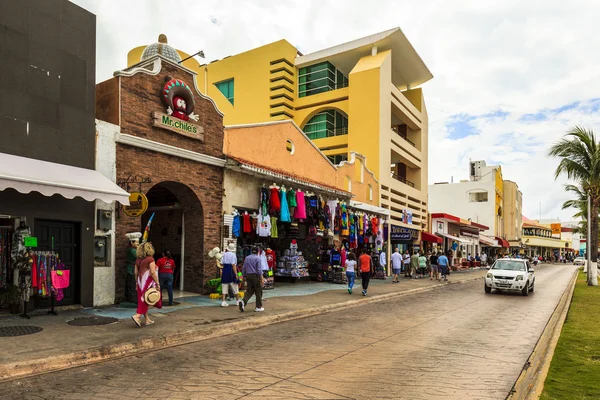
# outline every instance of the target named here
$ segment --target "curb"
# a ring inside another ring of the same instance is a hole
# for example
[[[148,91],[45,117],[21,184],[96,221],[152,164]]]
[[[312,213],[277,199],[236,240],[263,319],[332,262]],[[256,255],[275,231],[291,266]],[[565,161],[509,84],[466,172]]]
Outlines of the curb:
[[[131,342],[98,347],[82,351],[28,361],[22,363],[18,362],[0,365],[0,382],[87,365],[122,357],[135,355],[144,352],[161,350],[172,347],[230,335],[279,323],[305,318],[373,303],[386,301],[396,298],[438,289],[449,285],[465,283],[482,279],[482,277],[475,277],[457,281],[453,281],[425,287],[416,288],[401,292],[390,293],[332,304],[291,311],[275,315],[270,315],[253,318],[245,318],[239,321],[219,324],[207,330],[188,330],[151,338],[146,338]]]
[[[575,286],[580,269],[576,269],[567,287],[563,293],[561,298],[544,329],[524,367],[507,398],[509,400],[534,399],[538,399],[541,395],[557,343],[559,338],[569,310]]]

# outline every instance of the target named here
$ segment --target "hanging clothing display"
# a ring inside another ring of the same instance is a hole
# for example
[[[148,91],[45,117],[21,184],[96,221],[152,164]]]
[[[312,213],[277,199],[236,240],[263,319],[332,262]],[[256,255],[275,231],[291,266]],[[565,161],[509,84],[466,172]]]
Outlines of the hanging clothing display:
[[[281,209],[280,218],[281,222],[291,222],[291,217],[288,206],[287,195],[285,189],[281,189],[280,193],[281,197],[280,205]]]
[[[277,221],[278,221],[277,217],[271,217],[271,237],[275,239],[278,238],[278,232]]]
[[[278,214],[281,208],[280,196],[278,187],[275,186],[270,188],[270,213],[273,214]]]
[[[269,196],[269,192],[267,188],[263,186],[261,189],[260,196],[260,206],[261,212],[263,215],[267,215],[268,213]]]
[[[299,189],[296,193],[296,198],[297,206],[295,210],[294,218],[298,219],[303,220],[307,218],[306,213],[306,209],[305,198],[304,193],[300,190]]]
[[[266,215],[259,215],[258,218],[256,232],[257,233],[259,237],[267,237],[271,235],[271,218],[268,214]]]
[[[348,214],[347,211],[346,203],[342,201],[341,210],[341,235],[344,236],[349,236]]]
[[[232,228],[232,235],[237,238],[241,236],[241,217],[237,212],[235,213],[234,214]]]
[[[290,214],[291,215],[293,216],[295,212],[295,208],[297,207],[296,195],[296,191],[290,188],[291,189],[287,191],[287,198],[288,206]]]
[[[12,230],[7,228],[0,228],[0,289],[4,289],[10,284],[9,280],[12,271],[10,271],[11,265],[11,252]]]
[[[243,216],[243,232],[246,233],[250,233],[251,231],[251,225],[250,216],[246,211]]]

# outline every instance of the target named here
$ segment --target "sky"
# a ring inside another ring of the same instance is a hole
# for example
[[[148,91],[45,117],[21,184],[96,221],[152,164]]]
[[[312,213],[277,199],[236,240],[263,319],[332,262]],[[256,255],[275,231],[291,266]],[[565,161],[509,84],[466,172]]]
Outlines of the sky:
[[[600,133],[600,38],[595,27],[600,10],[600,0],[484,0],[368,0],[278,0],[186,0],[71,0],[97,15],[97,82],[110,78],[113,72],[126,67],[126,55],[133,47],[154,43],[161,32],[167,34],[170,44],[188,53],[204,50],[206,61],[215,60],[285,38],[305,54],[399,26],[435,77],[423,86],[429,117],[429,183],[468,180],[468,160],[485,160],[488,165],[501,165],[504,178],[516,182],[523,193],[523,214],[532,219],[549,218],[572,219],[573,210],[561,210],[561,204],[570,197],[564,190],[565,178],[554,179],[557,160],[547,157],[549,147],[577,124]]]

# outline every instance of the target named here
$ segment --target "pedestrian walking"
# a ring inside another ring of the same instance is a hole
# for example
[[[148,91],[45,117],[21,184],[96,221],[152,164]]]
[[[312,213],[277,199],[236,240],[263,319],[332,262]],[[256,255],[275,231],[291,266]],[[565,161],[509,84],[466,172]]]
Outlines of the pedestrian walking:
[[[240,303],[239,289],[238,284],[239,283],[237,265],[236,247],[234,243],[229,243],[226,251],[223,255],[221,262],[223,266],[221,279],[222,291],[222,302],[221,306],[225,307],[229,306],[226,299],[231,291],[236,297],[236,305]]]
[[[368,288],[370,279],[373,272],[373,266],[372,257],[367,254],[367,251],[364,247],[361,251],[362,254],[359,258],[359,263],[361,272],[362,288],[363,288],[362,292],[363,296],[367,295]]]
[[[135,272],[135,266],[137,259],[137,248],[139,245],[139,240],[142,236],[142,232],[135,232],[131,233],[127,233],[126,236],[128,238],[129,242],[126,255],[126,270],[125,293],[125,301],[133,303],[137,303],[136,283]]]
[[[387,258],[386,251],[384,250],[382,250],[379,255],[379,263],[384,272],[385,271],[387,266]]]
[[[156,261],[156,266],[158,267],[159,279],[160,284],[161,288],[166,288],[168,292],[168,305],[171,306],[173,305],[173,288],[174,276],[175,262],[172,258],[171,252],[165,248],[162,253],[162,257]]]
[[[421,250],[418,261],[419,263],[419,276],[421,279],[424,278],[427,270],[427,258],[423,252]]]
[[[487,260],[488,258],[486,253],[482,253],[481,256],[481,262],[482,266],[486,266],[487,264]]]
[[[438,254],[434,252],[433,252],[430,257],[430,264],[431,268],[430,273],[430,280],[434,280],[434,277],[437,281],[439,277],[438,274]]]
[[[403,255],[403,260],[404,276],[405,278],[409,278],[413,276],[410,275],[410,257],[409,250],[406,250]]]
[[[402,256],[399,251],[399,248],[395,248],[395,252],[391,255],[391,259],[393,274],[393,279],[392,283],[399,283],[399,277],[401,273],[402,263]]]
[[[139,245],[136,252],[137,258],[134,272],[137,285],[137,308],[136,313],[132,318],[135,323],[138,327],[142,327],[141,316],[144,315],[144,325],[151,325],[155,322],[149,319],[149,307],[154,306],[158,308],[162,308],[162,304],[160,294],[160,284],[154,258],[155,251],[151,243],[146,242]]]
[[[256,303],[255,312],[262,312],[265,310],[262,306],[262,289],[263,279],[261,265],[261,260],[258,254],[259,250],[258,247],[252,247],[252,254],[246,257],[242,269],[243,276],[246,281],[247,287],[243,300],[238,303],[239,308],[241,312],[244,312],[247,304],[251,297],[254,295],[256,296]]]
[[[413,255],[410,258],[410,276],[415,278],[416,280],[417,276],[417,271],[419,268],[419,252],[415,251]]]
[[[352,294],[353,287],[355,282],[356,272],[356,267],[357,263],[355,254],[350,251],[347,256],[345,263],[346,275],[348,282],[348,294]]]
[[[438,261],[437,259],[440,274],[441,274],[440,278],[443,277],[444,281],[447,281],[447,277],[449,266],[449,261],[447,256],[441,253],[438,253]]]

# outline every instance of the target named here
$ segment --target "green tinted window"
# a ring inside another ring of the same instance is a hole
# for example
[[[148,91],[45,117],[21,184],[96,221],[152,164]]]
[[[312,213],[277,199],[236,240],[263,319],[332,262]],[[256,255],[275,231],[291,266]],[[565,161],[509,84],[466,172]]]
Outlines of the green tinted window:
[[[217,83],[215,83],[215,85],[224,96],[229,100],[232,105],[234,104],[234,79],[231,79]]]
[[[332,109],[321,112],[312,117],[303,128],[304,133],[312,140],[341,135],[344,135],[348,133],[348,120],[346,116],[338,111]]]
[[[332,64],[328,62],[321,63],[306,67],[300,68],[299,73],[299,88],[298,92],[300,97],[303,97],[320,93],[348,86],[348,78]]]

